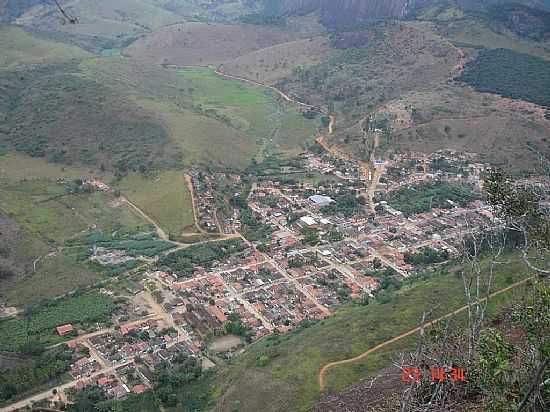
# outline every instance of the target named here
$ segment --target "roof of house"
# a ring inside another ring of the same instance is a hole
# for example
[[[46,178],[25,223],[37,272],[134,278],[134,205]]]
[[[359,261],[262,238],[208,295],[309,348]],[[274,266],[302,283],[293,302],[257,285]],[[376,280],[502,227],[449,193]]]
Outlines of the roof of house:
[[[63,325],[56,327],[56,330],[59,335],[62,336],[74,330],[73,326],[70,324],[65,324],[67,325]]]
[[[335,201],[331,198],[327,196],[319,195],[313,195],[309,197],[309,200],[316,204],[325,204],[330,203]]]

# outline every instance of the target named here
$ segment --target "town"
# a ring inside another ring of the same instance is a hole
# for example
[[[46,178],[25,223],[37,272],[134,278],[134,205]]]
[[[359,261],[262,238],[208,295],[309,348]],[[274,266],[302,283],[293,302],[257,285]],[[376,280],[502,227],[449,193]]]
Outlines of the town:
[[[349,159],[343,160],[326,151],[303,153],[297,161],[306,175],[317,179],[259,178],[247,183],[239,176],[221,173],[190,172],[189,182],[197,200],[195,206],[199,224],[205,233],[232,237],[228,240],[171,248],[155,255],[135,257],[145,269],[135,271],[123,291],[106,284],[100,291],[105,295],[124,298],[125,303],[112,313],[110,322],[83,330],[73,324],[59,325],[56,330],[71,355],[70,380],[57,388],[34,396],[31,401],[67,402],[77,391],[93,386],[108,398],[118,399],[151,389],[154,370],[191,357],[205,370],[245,350],[247,344],[273,333],[285,333],[307,322],[314,322],[330,316],[341,305],[353,302],[364,304],[390,287],[426,270],[433,270],[460,255],[462,236],[498,223],[481,196],[483,172],[489,167],[474,155],[448,152],[399,155],[377,161],[369,171]],[[92,245],[89,259],[99,264],[123,263],[130,258],[117,251]],[[99,190],[109,190],[108,186],[96,180],[83,183]],[[10,409],[28,405],[28,399]],[[380,178],[372,188],[376,171]]]

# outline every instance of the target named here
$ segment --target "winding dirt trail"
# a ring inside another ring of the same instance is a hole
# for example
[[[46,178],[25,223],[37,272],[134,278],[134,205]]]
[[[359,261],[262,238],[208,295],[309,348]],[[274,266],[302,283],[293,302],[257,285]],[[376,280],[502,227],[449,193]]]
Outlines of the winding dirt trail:
[[[227,74],[223,72],[221,66],[215,70],[215,74],[225,78],[242,81],[250,84],[267,88],[275,92],[285,100],[288,102],[294,103],[306,108],[310,109],[314,108],[314,106],[300,101],[293,98],[276,87],[255,81],[249,79],[231,75]]]
[[[381,343],[370,349],[355,357],[329,363],[323,366],[319,372],[318,378],[320,390],[320,392],[324,392],[326,385],[326,375],[329,370],[340,365],[351,364],[362,360],[366,358],[371,354],[400,340],[421,331],[424,328],[431,326],[465,311],[468,309],[468,304],[436,319],[427,322],[400,335]],[[532,280],[534,277],[529,277],[491,294],[487,297],[479,300],[479,303],[486,301],[488,298],[492,298],[506,292],[525,284]]]

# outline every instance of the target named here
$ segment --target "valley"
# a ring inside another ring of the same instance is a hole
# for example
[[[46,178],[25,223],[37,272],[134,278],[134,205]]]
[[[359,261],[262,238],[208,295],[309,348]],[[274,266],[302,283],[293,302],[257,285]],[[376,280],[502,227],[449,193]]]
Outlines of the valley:
[[[0,372],[0,410],[224,412],[287,411],[394,410],[408,389],[400,373],[424,335],[437,336],[449,327],[456,342],[453,363],[466,361],[459,347],[481,344],[484,333],[502,334],[523,349],[511,357],[540,349],[526,332],[510,333],[509,315],[547,289],[548,233],[550,106],[550,10],[544,2],[523,1],[504,7],[499,0],[480,1],[278,0],[64,0],[57,3],[0,1]],[[523,383],[506,392],[481,390],[477,380],[438,400],[456,408],[483,407],[507,395],[514,406],[533,371],[529,363],[529,374],[513,377]],[[484,312],[474,344],[468,342],[474,308]],[[468,373],[480,373],[479,353],[468,359]],[[521,212],[498,202],[503,195]],[[425,342],[425,355],[440,348]],[[530,402],[545,398],[545,386]]]

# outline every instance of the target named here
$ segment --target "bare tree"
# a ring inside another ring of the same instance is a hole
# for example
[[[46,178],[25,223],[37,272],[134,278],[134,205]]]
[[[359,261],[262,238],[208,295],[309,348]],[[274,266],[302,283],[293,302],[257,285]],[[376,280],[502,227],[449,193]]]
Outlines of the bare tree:
[[[54,2],[59,11],[63,17],[63,25],[67,22],[71,24],[77,24],[79,21],[77,17],[75,16],[70,15],[60,4],[58,0],[54,0]]]

